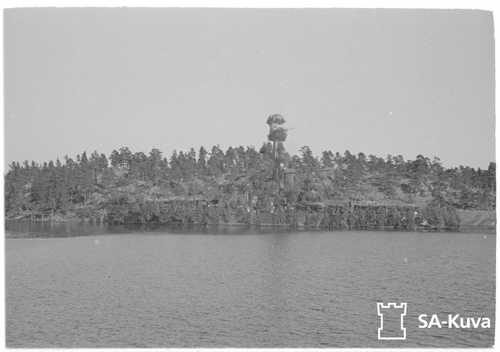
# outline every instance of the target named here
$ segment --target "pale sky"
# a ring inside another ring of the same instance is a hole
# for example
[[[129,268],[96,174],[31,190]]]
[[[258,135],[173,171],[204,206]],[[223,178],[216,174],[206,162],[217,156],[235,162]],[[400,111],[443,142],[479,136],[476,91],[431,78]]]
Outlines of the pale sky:
[[[95,150],[108,154],[123,145],[146,153],[155,146],[169,156],[172,151],[204,146],[254,145],[260,147],[267,134],[266,117],[274,112],[284,115],[291,130],[284,147],[293,154],[303,145],[309,145],[317,155],[323,150],[360,152],[382,156],[400,154],[412,160],[417,154],[440,157],[446,166],[466,165],[485,168],[494,158],[494,58],[493,20],[491,13],[482,11],[410,10],[237,9],[74,9],[17,9],[5,11],[5,130],[6,162],[29,160],[43,161]]]

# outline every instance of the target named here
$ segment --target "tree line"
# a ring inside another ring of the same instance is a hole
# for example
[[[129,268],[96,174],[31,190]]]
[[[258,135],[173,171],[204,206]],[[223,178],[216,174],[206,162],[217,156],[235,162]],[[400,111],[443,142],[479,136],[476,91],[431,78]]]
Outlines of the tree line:
[[[86,203],[94,193],[104,193],[115,187],[135,181],[142,181],[162,188],[175,188],[178,182],[185,183],[197,179],[203,181],[225,175],[259,174],[265,183],[273,178],[276,148],[268,141],[259,149],[252,147],[230,147],[224,151],[217,145],[208,150],[201,146],[197,152],[192,148],[187,151],[174,151],[169,158],[164,157],[160,150],[152,149],[149,153],[133,152],[126,146],[113,151],[109,157],[94,151],[89,157],[85,151],[73,158],[65,157],[63,161],[59,160],[40,163],[26,161],[22,163],[12,162],[5,177],[6,212],[17,210],[67,210]],[[385,158],[346,151],[342,154],[329,151],[322,152],[320,158],[314,155],[309,147],[303,146],[298,155],[290,155],[282,150],[279,155],[281,170],[292,169],[302,178],[301,184],[297,185],[298,191],[307,188],[306,183],[316,183],[320,192],[325,193],[322,198],[332,198],[361,183],[367,178],[381,190],[390,196],[395,193],[393,180],[404,180],[399,187],[406,194],[418,196],[424,186],[437,199],[453,198],[453,205],[459,208],[494,208],[495,180],[496,165],[493,161],[486,170],[464,166],[444,168],[438,158],[430,159],[419,154],[415,160],[406,160],[400,155],[395,156],[389,155]],[[329,187],[321,187],[326,178]]]
[[[297,154],[290,155],[283,146],[288,134],[283,116],[273,113],[266,122],[270,129],[266,140],[260,148],[249,146],[229,147],[224,151],[218,144],[209,149],[204,148],[174,151],[168,158],[158,149],[154,148],[148,153],[134,152],[125,146],[113,151],[109,156],[95,151],[89,155],[85,151],[73,158],[67,156],[62,160],[43,162],[12,162],[5,177],[5,200],[7,218],[37,212],[65,215],[78,213],[83,217],[91,217],[97,214],[109,214],[116,207],[122,212],[153,200],[176,198],[180,200],[195,196],[231,207],[267,209],[271,211],[279,204],[299,204],[323,202],[352,202],[369,201],[376,204],[399,203],[426,206],[468,209],[495,209],[495,182],[496,164],[492,161],[486,170],[465,166],[446,168],[436,156],[433,160],[419,154],[414,160],[405,160],[401,155],[381,157],[362,153],[323,151],[318,158],[309,147],[304,145]]]

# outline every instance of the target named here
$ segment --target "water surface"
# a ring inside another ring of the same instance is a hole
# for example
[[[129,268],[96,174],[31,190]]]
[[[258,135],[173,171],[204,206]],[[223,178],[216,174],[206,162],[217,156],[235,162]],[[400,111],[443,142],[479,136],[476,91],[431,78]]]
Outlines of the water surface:
[[[495,274],[495,234],[382,232],[288,232],[215,230],[184,233],[180,230],[156,229],[149,231],[126,228],[87,227],[61,231],[33,224],[30,228],[10,224],[6,244],[6,284],[7,346],[12,347],[360,347],[404,346],[477,347],[492,346],[494,339],[494,323],[490,329],[417,329],[417,315],[424,313],[458,313],[471,316],[487,316],[494,320]],[[379,302],[408,302],[407,341],[377,341],[378,318],[375,304]],[[77,237],[64,237],[69,233],[86,235]]]

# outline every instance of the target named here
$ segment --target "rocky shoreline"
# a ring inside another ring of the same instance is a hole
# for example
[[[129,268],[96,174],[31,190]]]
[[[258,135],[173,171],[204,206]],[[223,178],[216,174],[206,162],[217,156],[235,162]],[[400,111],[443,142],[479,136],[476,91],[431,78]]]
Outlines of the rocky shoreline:
[[[494,211],[457,210],[451,207],[418,207],[414,205],[358,204],[327,204],[319,202],[302,203],[291,205],[276,205],[267,209],[262,209],[224,204],[215,204],[201,200],[150,201],[132,204],[123,204],[119,207],[113,207],[62,214],[46,214],[25,212],[16,216],[7,217],[7,221],[58,222],[78,222],[102,224],[160,224],[180,226],[188,226],[192,225],[207,226],[214,225],[278,227],[293,229],[315,229],[332,230],[369,229],[447,231],[470,226],[474,227],[495,228],[495,215]],[[475,219],[474,223],[469,219]]]

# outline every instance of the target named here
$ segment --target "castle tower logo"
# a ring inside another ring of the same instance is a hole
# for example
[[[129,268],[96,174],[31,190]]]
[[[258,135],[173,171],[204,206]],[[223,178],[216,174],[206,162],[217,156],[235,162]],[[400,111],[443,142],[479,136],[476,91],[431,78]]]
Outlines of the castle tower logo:
[[[407,303],[385,303],[377,302],[377,313],[379,317],[378,340],[406,340],[406,329],[404,326],[404,318],[407,312]]]

